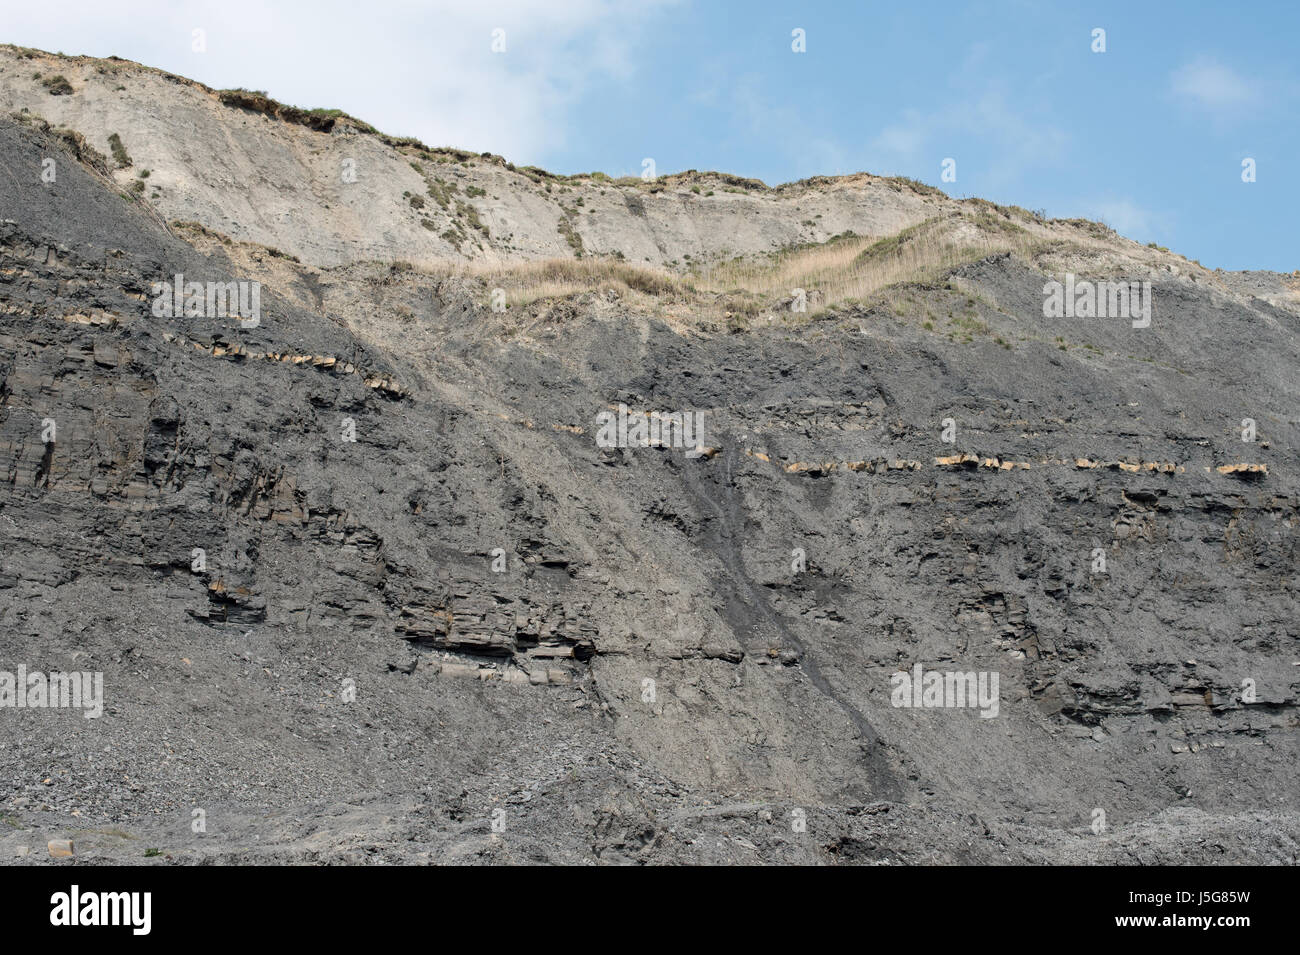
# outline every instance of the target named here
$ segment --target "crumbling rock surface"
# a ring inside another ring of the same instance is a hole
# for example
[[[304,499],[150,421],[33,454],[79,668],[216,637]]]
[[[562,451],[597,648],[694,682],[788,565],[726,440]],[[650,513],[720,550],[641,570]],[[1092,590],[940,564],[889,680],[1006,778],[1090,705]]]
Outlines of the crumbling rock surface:
[[[512,331],[470,282],[192,247],[46,129],[0,121],[0,453],[0,670],[103,671],[105,713],[0,708],[0,861],[39,861],[20,849],[71,836],[82,860],[184,862],[1041,863],[1296,862],[1300,828],[1297,764],[1297,377],[1300,317],[1289,301],[1159,277],[1153,323],[1042,319],[1042,270],[995,255],[920,293],[936,305],[978,289],[978,316],[1013,346],[932,335],[916,319],[876,310],[735,334],[676,326],[593,291]],[[151,285],[179,274],[219,282],[266,278],[261,323],[153,315]],[[915,666],[999,675],[999,713],[893,706],[891,676]],[[633,409],[704,412],[707,454],[676,447],[599,447],[596,416],[622,403]],[[39,180],[47,156],[58,158],[57,182]],[[1244,417],[1259,423],[1254,443],[1239,437]]]

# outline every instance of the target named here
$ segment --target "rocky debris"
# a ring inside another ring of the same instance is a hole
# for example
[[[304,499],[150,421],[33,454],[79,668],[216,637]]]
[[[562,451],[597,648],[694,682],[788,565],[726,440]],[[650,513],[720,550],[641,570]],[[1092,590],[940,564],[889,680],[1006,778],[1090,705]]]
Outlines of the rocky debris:
[[[220,241],[200,252],[112,190],[46,129],[0,122],[0,152],[14,168],[36,168],[52,149],[63,158],[56,189],[0,181],[0,619],[8,665],[103,672],[106,712],[2,711],[0,861],[37,862],[41,838],[75,831],[80,862],[139,861],[149,845],[182,862],[1006,862],[1296,862],[1300,814],[1295,787],[1297,542],[1295,315],[1281,305],[1176,282],[1154,288],[1178,302],[1177,317],[1140,331],[1094,323],[1059,330],[1094,347],[1061,351],[1042,328],[1042,270],[1015,257],[993,257],[954,276],[997,306],[1015,349],[933,335],[901,309],[878,306],[870,336],[822,322],[737,332],[675,328],[660,315],[581,295],[528,325],[476,303],[471,284],[400,269],[320,268],[272,256],[257,328],[208,317],[154,318],[150,285],[177,272],[223,281],[243,278],[244,261]],[[592,423],[610,404],[703,411],[710,440],[699,461],[658,448],[599,448]],[[913,666],[1000,675],[1000,714],[892,706],[890,676]],[[1243,452],[1236,424],[1248,413],[1269,439]],[[177,219],[213,213],[193,196],[175,199]],[[817,198],[827,206],[855,202],[852,184]],[[1104,839],[1088,829],[1097,806],[1114,822]],[[636,210],[664,237],[654,197]],[[915,291],[923,305],[951,294],[939,286]],[[939,438],[946,417],[959,427],[955,446]],[[304,126],[269,137],[327,136]]]

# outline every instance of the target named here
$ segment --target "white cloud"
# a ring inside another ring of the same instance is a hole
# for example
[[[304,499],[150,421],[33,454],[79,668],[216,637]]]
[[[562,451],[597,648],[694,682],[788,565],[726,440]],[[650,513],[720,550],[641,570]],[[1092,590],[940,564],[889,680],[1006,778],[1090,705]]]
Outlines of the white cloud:
[[[732,81],[724,99],[715,86],[691,99],[719,109],[726,108],[730,119],[739,124],[762,144],[761,150],[779,153],[788,157],[800,176],[836,175],[860,171],[853,157],[841,147],[836,139],[826,135],[815,114],[811,115],[801,106],[776,104],[763,90],[761,75],[749,73],[737,77]],[[745,175],[758,175],[750,170],[726,170]]]
[[[1010,103],[999,89],[989,86],[978,97],[965,99],[928,114],[914,109],[904,110],[900,121],[884,128],[869,144],[868,151],[876,172],[929,163],[938,176],[941,159],[950,156],[962,160],[955,152],[957,143],[984,142],[995,148],[999,156],[997,168],[989,172],[981,182],[985,188],[1016,181],[1025,170],[1037,164],[1057,162],[1063,157],[1068,140],[1067,134],[1055,126],[1037,120],[1025,110]]]
[[[1099,219],[1121,234],[1133,238],[1150,234],[1155,224],[1151,213],[1131,200],[1124,198],[1111,198],[1090,203],[1090,216]]]
[[[220,87],[240,86],[265,90],[276,99],[299,106],[340,108],[394,135],[414,135],[429,144],[496,152],[522,164],[538,162],[565,141],[577,100],[602,83],[628,81],[637,70],[635,42],[645,21],[675,0],[643,0],[637,3],[608,0],[497,0],[471,3],[460,0],[413,0],[360,4],[352,0],[285,0],[277,3],[237,0],[220,2],[148,0],[74,0],[12,6],[6,11],[5,40],[67,54],[118,55]],[[191,34],[196,27],[206,31],[206,53],[193,52]],[[492,30],[505,30],[505,53],[492,53]]]
[[[1220,110],[1241,106],[1255,99],[1256,91],[1253,84],[1230,69],[1214,60],[1202,57],[1179,68],[1171,74],[1170,81],[1174,93],[1209,109]]]

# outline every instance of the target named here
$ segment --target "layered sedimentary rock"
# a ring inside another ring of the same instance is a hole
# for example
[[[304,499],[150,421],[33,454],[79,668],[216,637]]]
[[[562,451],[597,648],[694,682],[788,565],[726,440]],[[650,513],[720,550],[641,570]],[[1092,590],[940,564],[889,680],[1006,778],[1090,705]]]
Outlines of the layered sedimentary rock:
[[[237,227],[227,234],[293,252],[302,262],[239,241],[198,240],[174,219],[222,232],[216,211],[236,207],[204,162],[161,203],[121,193],[112,171],[41,122],[0,123],[0,399],[0,666],[104,672],[105,715],[0,708],[0,806],[17,824],[0,831],[0,859],[42,839],[75,837],[79,858],[129,860],[147,843],[179,860],[724,862],[1297,861],[1297,378],[1300,320],[1286,276],[1267,277],[1268,295],[1151,265],[1153,323],[1044,318],[1042,290],[1054,263],[995,254],[913,290],[924,309],[856,304],[735,334],[607,288],[499,313],[484,282],[380,262],[365,239],[309,249],[299,228]],[[890,677],[913,668],[998,674],[999,713],[895,705]],[[260,320],[154,315],[155,285],[179,273],[201,282],[261,281]],[[702,415],[708,445],[601,447],[598,415],[617,407]],[[258,114],[241,152],[255,158],[334,132]],[[989,330],[969,341],[927,328],[924,312],[969,314]],[[848,218],[874,200],[839,182],[816,195]],[[236,109],[179,83],[177,108]],[[57,98],[66,122],[99,123],[74,94]],[[663,225],[659,262],[696,249]],[[108,121],[124,123],[139,111],[127,101]],[[1116,238],[1115,255],[1148,261]]]

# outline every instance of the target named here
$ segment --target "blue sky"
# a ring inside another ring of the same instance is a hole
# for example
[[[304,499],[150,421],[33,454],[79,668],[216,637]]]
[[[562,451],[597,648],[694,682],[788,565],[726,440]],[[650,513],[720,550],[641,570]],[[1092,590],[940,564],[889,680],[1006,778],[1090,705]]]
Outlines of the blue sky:
[[[912,176],[958,196],[980,196],[1061,216],[1099,218],[1133,239],[1157,242],[1211,267],[1300,270],[1300,177],[1300,4],[992,2],[960,3],[735,3],[652,0],[375,1],[359,8],[352,0],[256,3],[251,1],[54,2],[12,10],[0,32],[3,40],[71,53],[123,56],[217,85],[255,87],[296,105],[340,107],[394,134],[416,135],[428,143],[491,151],[559,172],[639,174],[648,156],[661,174],[688,168],[722,170],[777,183],[814,175],[864,171]],[[1092,52],[1093,28],[1106,30],[1106,53]],[[941,163],[956,160],[956,182],[940,182]],[[805,30],[806,53],[792,52],[791,30]],[[1242,160],[1255,159],[1257,181],[1242,182]],[[492,51],[492,30],[504,30],[504,52]],[[204,50],[194,50],[193,29],[204,30]]]

